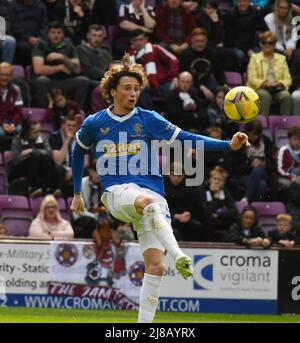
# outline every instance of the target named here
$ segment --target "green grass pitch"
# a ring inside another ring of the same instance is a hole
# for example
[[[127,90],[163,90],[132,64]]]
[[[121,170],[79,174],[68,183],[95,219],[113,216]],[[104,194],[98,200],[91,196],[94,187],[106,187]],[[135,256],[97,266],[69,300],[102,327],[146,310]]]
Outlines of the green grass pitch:
[[[23,308],[0,308],[0,323],[135,323],[137,319],[137,311],[101,310],[77,310],[55,309]],[[156,316],[155,323],[246,323],[250,322],[255,323],[276,323],[287,322],[300,323],[300,315],[291,315],[287,316],[273,315],[243,315],[221,314],[190,313],[158,312]]]

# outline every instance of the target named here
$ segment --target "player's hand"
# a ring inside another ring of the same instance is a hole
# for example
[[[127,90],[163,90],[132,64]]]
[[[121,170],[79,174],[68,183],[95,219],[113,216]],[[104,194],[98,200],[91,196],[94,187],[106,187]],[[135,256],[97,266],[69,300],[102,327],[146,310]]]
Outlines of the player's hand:
[[[83,199],[81,195],[74,195],[70,208],[71,210],[72,211],[78,214],[79,214],[84,211],[84,203]]]
[[[232,150],[238,150],[245,145],[247,147],[251,146],[248,140],[248,136],[244,133],[240,132],[236,132],[238,133],[234,134],[231,140],[230,146]]]

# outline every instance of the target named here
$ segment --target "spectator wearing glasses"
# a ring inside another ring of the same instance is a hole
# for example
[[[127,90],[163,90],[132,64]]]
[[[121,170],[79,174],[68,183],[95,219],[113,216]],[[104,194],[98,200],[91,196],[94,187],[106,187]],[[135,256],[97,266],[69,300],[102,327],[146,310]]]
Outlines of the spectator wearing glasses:
[[[54,196],[52,195],[47,195],[44,199],[40,207],[40,211],[39,212],[36,219],[34,219],[30,227],[29,232],[29,237],[41,239],[58,240],[65,240],[74,238],[74,233],[70,223],[62,218],[61,217],[58,204]]]
[[[288,66],[286,61],[286,57],[281,54],[275,52],[276,38],[275,33],[267,31],[262,33],[260,39],[260,44],[262,51],[251,56],[248,68],[248,80],[247,85],[255,90],[260,97],[260,114],[267,116],[269,116],[271,104],[273,100],[280,104],[280,115],[291,115],[292,101],[291,96],[288,90],[291,85],[292,81]]]

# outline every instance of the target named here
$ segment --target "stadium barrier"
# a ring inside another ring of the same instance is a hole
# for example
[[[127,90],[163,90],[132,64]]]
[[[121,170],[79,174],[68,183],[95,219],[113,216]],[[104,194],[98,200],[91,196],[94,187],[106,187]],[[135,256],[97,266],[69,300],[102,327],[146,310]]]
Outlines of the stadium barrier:
[[[116,247],[108,242],[99,248],[91,241],[76,240],[68,242],[56,241],[40,241],[28,239],[1,239],[0,244],[0,307],[11,306],[77,309],[138,309],[138,299],[144,271],[142,256],[137,243],[128,243],[121,247]],[[170,257],[166,255],[166,269],[161,290],[159,311],[261,314],[300,313],[300,249],[272,248],[268,250],[256,249],[247,249],[233,244],[193,243],[184,243],[183,250],[192,258],[195,272],[193,278],[184,281],[178,274]]]

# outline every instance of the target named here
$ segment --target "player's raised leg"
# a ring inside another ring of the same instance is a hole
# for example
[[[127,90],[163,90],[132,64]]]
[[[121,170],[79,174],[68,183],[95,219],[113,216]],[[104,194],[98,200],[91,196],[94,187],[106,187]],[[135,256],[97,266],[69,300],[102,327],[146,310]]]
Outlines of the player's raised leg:
[[[161,281],[162,283],[162,276],[164,272],[165,268],[164,263],[164,252],[158,249],[151,248],[146,250],[143,254],[144,257],[145,271],[142,288],[140,294],[140,303],[138,319],[138,323],[151,323],[154,319],[159,300]]]
[[[170,224],[167,220],[163,212],[161,207],[151,195],[145,194],[141,194],[137,196],[134,204],[137,212],[149,218],[151,227],[154,234],[157,239],[170,254],[174,260],[176,264],[176,268],[179,272],[185,279],[193,275],[193,270],[192,266],[191,259],[183,253],[178,244],[173,233],[172,228]]]

